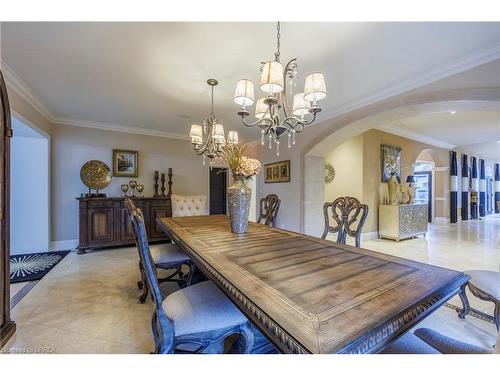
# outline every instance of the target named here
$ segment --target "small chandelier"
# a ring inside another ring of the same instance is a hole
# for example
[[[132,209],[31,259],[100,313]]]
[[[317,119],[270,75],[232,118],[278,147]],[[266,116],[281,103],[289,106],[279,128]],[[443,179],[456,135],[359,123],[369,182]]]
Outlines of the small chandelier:
[[[247,79],[238,80],[233,101],[242,107],[237,113],[241,118],[244,125],[251,127],[258,125],[261,129],[261,145],[265,145],[265,139],[267,136],[270,150],[274,141],[276,145],[276,156],[280,151],[280,137],[286,133],[288,137],[288,148],[295,144],[295,135],[302,132],[305,127],[313,123],[321,109],[316,102],[326,97],[326,85],[324,75],[320,73],[312,73],[306,76],[304,92],[294,94],[291,111],[287,97],[287,83],[290,88],[290,95],[292,95],[292,87],[297,75],[297,59],[295,58],[289,61],[284,68],[280,61],[280,22],[277,26],[277,48],[274,61],[263,62],[261,68],[261,76],[260,87],[268,96],[257,100],[255,111],[256,122],[248,123],[245,118],[250,115],[246,108],[254,104],[254,83]]]
[[[223,124],[218,123],[214,113],[213,106],[214,87],[218,85],[218,81],[214,79],[208,79],[207,82],[210,87],[211,85],[211,113],[204,121],[202,126],[198,124],[192,124],[191,126],[189,135],[196,154],[203,157],[203,166],[206,162],[206,157],[208,157],[211,164],[215,157],[216,158],[220,156],[223,147],[227,142],[231,144],[238,144],[238,131],[229,131],[226,141]]]

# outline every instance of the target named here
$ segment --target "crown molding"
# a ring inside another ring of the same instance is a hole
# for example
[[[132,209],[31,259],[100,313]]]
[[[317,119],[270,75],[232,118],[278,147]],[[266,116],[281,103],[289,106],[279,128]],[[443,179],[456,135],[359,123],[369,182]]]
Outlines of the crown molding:
[[[108,123],[68,119],[69,118],[54,118],[51,122],[55,124],[62,125],[95,129],[118,132],[142,135],[175,139],[186,140],[191,139],[186,135],[175,133],[168,132],[159,130],[135,127],[131,127]]]
[[[47,106],[40,97],[33,92],[33,91],[17,74],[4,60],[0,60],[2,70],[6,83],[9,88],[13,90],[29,104],[39,112],[47,121],[51,122],[54,117],[52,113]]]
[[[500,48],[497,44],[493,46],[483,49],[455,61],[451,63],[425,73],[399,84],[379,90],[377,94],[371,95],[361,99],[336,108],[335,110],[327,111],[323,111],[324,117],[322,121],[331,119],[395,96],[414,90],[426,85],[465,71],[469,70],[487,63],[500,59]]]
[[[456,145],[439,140],[432,137],[425,136],[415,132],[407,130],[386,125],[376,126],[375,129],[389,133],[406,138],[423,143],[428,144],[433,146],[451,150],[456,147]]]

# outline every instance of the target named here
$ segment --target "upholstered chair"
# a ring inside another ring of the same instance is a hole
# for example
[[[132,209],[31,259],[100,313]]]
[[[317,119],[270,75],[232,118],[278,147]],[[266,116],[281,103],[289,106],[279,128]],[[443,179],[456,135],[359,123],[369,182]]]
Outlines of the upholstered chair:
[[[277,216],[280,206],[281,201],[276,194],[270,194],[260,200],[260,210],[258,222],[264,221],[264,225],[271,225],[275,228]]]
[[[173,217],[188,216],[193,216],[208,215],[208,205],[207,196],[203,195],[180,195],[175,194],[171,195],[172,215]]]
[[[244,342],[242,346],[244,354],[252,352],[254,340],[254,334],[251,324],[232,302],[210,281],[205,281],[171,293],[164,299],[159,287],[156,267],[151,254],[144,223],[137,209],[130,218],[138,235],[138,246],[146,277],[146,281],[150,288],[155,307],[152,319],[152,328],[155,345],[155,353],[171,353],[180,352],[203,353],[223,353],[224,340],[231,335],[237,333]]]
[[[366,204],[362,204],[359,200],[353,197],[340,197],[331,202],[325,202],[323,209],[325,224],[324,232],[321,238],[325,239],[329,233],[337,233],[337,243],[345,244],[348,235],[355,238],[355,243],[356,247],[360,247],[362,229],[368,214],[368,207]],[[329,222],[332,218],[333,223]]]
[[[409,332],[398,339],[381,352],[384,354],[492,354],[494,350],[491,350],[457,340],[446,336],[438,332],[428,328],[418,328],[413,333]]]
[[[167,270],[173,270],[169,275],[161,279],[160,282],[168,281],[177,283],[181,288],[190,285],[194,270],[194,266],[186,253],[177,245],[173,243],[167,243],[165,244],[156,244],[150,246],[150,250],[155,267]],[[138,300],[142,303],[145,302],[149,292],[149,288],[145,280],[145,276],[144,267],[140,256],[139,267],[141,279],[137,284],[139,289],[144,290]],[[125,206],[130,217],[137,209],[130,198],[125,198]],[[132,226],[135,241],[138,249],[138,237],[134,227]],[[190,272],[183,273],[182,266],[187,266]],[[142,213],[139,209],[138,213],[142,216]]]

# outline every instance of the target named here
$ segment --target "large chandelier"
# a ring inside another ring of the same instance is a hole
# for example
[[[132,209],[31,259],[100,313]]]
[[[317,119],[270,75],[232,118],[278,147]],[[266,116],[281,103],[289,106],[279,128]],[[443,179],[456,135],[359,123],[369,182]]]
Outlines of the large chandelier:
[[[237,131],[229,131],[226,139],[223,125],[217,121],[214,111],[213,96],[214,98],[214,87],[218,85],[218,81],[215,79],[208,79],[207,82],[210,87],[211,85],[211,113],[204,121],[202,126],[198,124],[191,124],[190,133],[191,142],[196,153],[198,155],[203,157],[203,166],[206,162],[206,157],[208,157],[211,164],[214,158],[219,157],[226,142],[233,144],[238,144],[238,135]]]
[[[287,94],[292,96],[292,88],[296,80],[297,72],[297,58],[290,60],[284,67],[280,62],[280,22],[277,26],[277,48],[274,61],[262,62],[261,70],[260,89],[268,95],[257,100],[255,110],[256,121],[251,123],[247,122],[246,117],[250,114],[246,107],[253,105],[255,101],[254,92],[254,85],[251,80],[245,79],[238,81],[235,92],[234,101],[242,108],[236,113],[241,117],[243,124],[249,127],[258,126],[261,130],[261,144],[264,145],[267,136],[270,150],[275,142],[277,156],[280,151],[280,137],[287,133],[288,139],[288,148],[295,144],[295,135],[303,131],[305,127],[313,123],[321,109],[316,102],[326,97],[326,85],[324,75],[320,73],[312,73],[306,76],[304,91],[293,96],[291,111],[288,101]],[[290,93],[287,92],[287,84],[290,88]]]

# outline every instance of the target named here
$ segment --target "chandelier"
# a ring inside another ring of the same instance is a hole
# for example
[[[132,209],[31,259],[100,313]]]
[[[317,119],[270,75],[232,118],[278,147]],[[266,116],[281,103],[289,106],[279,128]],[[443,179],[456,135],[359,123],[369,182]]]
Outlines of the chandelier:
[[[214,96],[214,87],[218,85],[218,81],[215,79],[208,79],[207,82],[210,87],[211,85],[211,113],[203,122],[203,126],[196,124],[192,124],[191,126],[189,135],[196,154],[203,157],[203,166],[206,162],[206,157],[208,157],[211,164],[215,157],[216,158],[220,156],[223,148],[227,142],[231,144],[238,144],[238,131],[229,131],[226,141],[223,124],[217,122],[214,112],[213,98]]]
[[[321,110],[317,102],[326,97],[326,85],[324,75],[320,73],[312,73],[306,76],[304,91],[293,96],[291,111],[287,95],[293,95],[292,88],[296,81],[297,71],[297,59],[295,58],[289,61],[284,68],[280,61],[280,22],[277,26],[277,48],[274,61],[262,62],[261,71],[260,89],[265,92],[266,96],[257,100],[255,108],[256,122],[247,122],[246,117],[250,114],[246,107],[253,105],[255,101],[254,92],[254,83],[247,79],[238,80],[233,101],[242,107],[237,113],[241,118],[243,124],[249,127],[258,126],[261,130],[261,145],[264,145],[267,136],[270,150],[275,142],[277,156],[280,151],[280,139],[285,133],[288,137],[288,148],[295,144],[295,136],[316,120],[316,116]],[[289,84],[290,94],[286,91]]]

